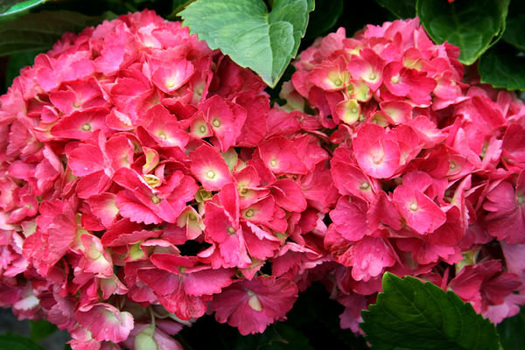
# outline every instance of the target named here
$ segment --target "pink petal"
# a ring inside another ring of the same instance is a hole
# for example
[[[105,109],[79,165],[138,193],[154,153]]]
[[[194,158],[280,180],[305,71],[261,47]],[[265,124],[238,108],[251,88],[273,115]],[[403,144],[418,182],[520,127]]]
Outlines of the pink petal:
[[[133,316],[128,312],[124,311],[120,311],[112,305],[103,303],[95,304],[95,305],[79,308],[75,315],[78,322],[88,329],[91,333],[93,338],[99,341],[110,341],[118,343],[127,339],[131,330],[133,329],[134,323]]]
[[[415,231],[420,234],[425,234],[432,232],[446,222],[446,214],[442,211],[438,205],[427,196],[415,188],[403,185],[396,188],[393,195],[393,200],[402,216],[406,220],[406,224]]]
[[[224,160],[218,150],[213,147],[206,144],[203,144],[190,154],[191,164],[191,170],[194,175],[202,184],[205,189],[209,191],[217,191],[227,184],[233,182],[233,178]]]
[[[228,322],[231,326],[238,327],[241,334],[246,335],[252,333],[262,333],[268,325],[279,319],[283,319],[285,315],[291,308],[297,297],[298,290],[296,284],[284,278],[277,279],[269,277],[260,277],[250,281],[244,280],[233,284],[227,288],[220,294],[216,295],[210,306],[211,310],[215,311],[217,321],[223,323]]]
[[[52,127],[50,131],[53,136],[61,138],[65,138],[83,140],[90,138],[96,130],[101,130],[104,134],[108,134],[109,130],[106,125],[105,121],[106,115],[110,112],[104,108],[94,108],[85,110],[72,112],[72,114],[62,119]]]
[[[272,186],[273,196],[277,204],[287,211],[301,212],[305,210],[307,206],[306,200],[300,186],[294,181],[290,179],[280,179],[275,182]]]

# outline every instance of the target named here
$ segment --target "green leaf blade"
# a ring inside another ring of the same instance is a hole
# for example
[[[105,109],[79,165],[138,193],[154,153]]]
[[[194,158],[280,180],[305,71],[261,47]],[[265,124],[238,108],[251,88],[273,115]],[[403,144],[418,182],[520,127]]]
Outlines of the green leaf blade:
[[[487,83],[497,88],[502,88],[510,90],[525,90],[525,57],[512,53],[502,52],[493,48],[481,57],[478,67],[482,83]]]
[[[506,24],[506,30],[503,36],[503,40],[513,45],[517,48],[521,50],[525,51],[525,14],[520,14],[513,18],[508,20]]]
[[[16,334],[6,333],[0,335],[0,349],[19,350],[44,350],[43,348],[34,342],[30,339],[21,336]]]
[[[523,348],[523,344],[525,344],[525,331],[524,333],[525,325],[525,309],[522,309],[521,312],[513,317],[505,319],[502,323],[498,324],[497,329],[500,336],[502,345],[505,350],[520,350]]]
[[[464,304],[458,296],[451,292],[446,292],[431,283],[424,283],[413,277],[408,276],[403,279],[387,272],[383,278],[383,292],[378,295],[377,303],[362,313],[364,321],[362,327],[367,335],[366,339],[373,345],[373,349],[477,349],[498,349],[498,336],[494,326],[487,320],[476,313],[470,304]]]
[[[301,39],[305,33],[308,20],[308,15],[313,9],[313,0],[275,0],[270,13],[262,0],[239,0],[234,2],[226,0],[196,0],[179,14],[184,20],[184,25],[189,27],[192,33],[197,33],[200,39],[205,40],[211,49],[219,49],[242,67],[247,67],[255,71],[269,86],[274,87],[284,72],[290,61],[297,53]]]
[[[457,1],[451,4],[442,0],[418,0],[416,4],[416,12],[429,36],[436,42],[440,44],[446,41],[461,48],[461,53],[459,59],[462,63],[469,65],[473,63],[491,46],[499,40],[505,29],[505,22],[510,0],[478,0],[475,6],[469,1]]]
[[[333,27],[334,27],[341,16],[344,8],[344,0],[331,0],[329,1],[322,1],[317,3],[315,9],[310,15],[307,30],[305,37],[308,39],[314,39],[327,33]]]
[[[58,331],[58,329],[56,325],[49,322],[45,320],[41,320],[37,321],[30,321],[30,336],[33,341],[39,341],[48,337],[52,335]]]
[[[18,14],[19,13],[30,9],[45,2],[45,0],[27,0],[23,1],[17,0],[4,0],[0,5],[0,18]]]
[[[37,13],[31,13],[7,22],[0,22],[0,56],[4,56],[29,51],[44,51],[50,49],[56,41],[60,39],[65,32],[78,32],[89,26],[95,25],[108,18],[111,14],[93,17],[70,11],[44,11]]]

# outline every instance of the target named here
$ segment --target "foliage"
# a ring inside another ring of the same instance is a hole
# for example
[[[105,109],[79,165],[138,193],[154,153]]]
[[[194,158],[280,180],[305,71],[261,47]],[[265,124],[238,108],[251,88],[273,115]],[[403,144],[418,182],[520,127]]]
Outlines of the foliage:
[[[0,335],[0,346],[2,349],[19,350],[42,350],[44,349],[32,340],[28,338],[15,334],[6,333]]]
[[[69,32],[78,32],[87,27],[101,22],[102,20],[112,18],[111,14],[93,17],[70,11],[45,11],[41,12],[28,14],[3,23],[0,27],[1,42],[0,47],[0,56],[6,56],[19,53],[32,52],[41,52],[49,50],[56,41],[61,38],[64,33]]]
[[[458,296],[451,292],[446,292],[430,282],[423,283],[416,278],[409,276],[402,279],[390,273],[385,273],[383,277],[383,292],[378,295],[376,304],[369,307],[369,311],[363,311],[363,329],[367,335],[366,339],[371,343],[374,349],[473,349],[498,349],[498,337],[494,325],[475,312],[470,304],[464,304]]]
[[[301,39],[305,33],[308,21],[308,15],[313,9],[313,0],[275,0],[269,12],[264,2],[256,0],[240,0],[233,2],[226,0],[201,0],[191,4],[180,14],[192,33],[198,33],[201,40],[205,40],[212,49],[220,48],[222,52],[228,55],[242,67],[249,67],[260,75],[266,83],[272,87],[276,85],[290,61],[297,53]],[[201,20],[206,16],[206,21]]]
[[[480,1],[474,6],[465,1],[460,1],[450,4],[440,0],[419,0],[416,7],[416,11],[429,35],[435,42],[442,43],[446,41],[461,48],[460,61],[467,65],[474,63],[491,45],[498,41],[505,29],[506,17],[510,0],[486,0]]]
[[[39,341],[44,339],[52,335],[58,330],[57,326],[45,320],[41,320],[37,321],[30,321],[30,338],[34,341]]]
[[[522,348],[525,343],[525,332],[523,331],[525,328],[525,312],[521,311],[519,314],[513,317],[509,318],[505,320],[497,326],[497,330],[500,336],[501,342],[503,349],[508,350],[518,350]]]
[[[46,0],[26,0],[22,1],[18,0],[7,0],[2,2],[0,6],[0,17],[15,16],[21,13],[26,12],[33,7],[41,4]]]

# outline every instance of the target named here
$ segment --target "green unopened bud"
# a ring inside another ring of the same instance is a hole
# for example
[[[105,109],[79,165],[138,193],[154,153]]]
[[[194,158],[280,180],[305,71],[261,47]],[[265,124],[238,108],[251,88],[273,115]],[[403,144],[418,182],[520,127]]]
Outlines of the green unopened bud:
[[[134,345],[135,349],[148,350],[158,350],[158,346],[156,342],[153,337],[154,333],[154,327],[150,326],[146,328],[135,337]]]

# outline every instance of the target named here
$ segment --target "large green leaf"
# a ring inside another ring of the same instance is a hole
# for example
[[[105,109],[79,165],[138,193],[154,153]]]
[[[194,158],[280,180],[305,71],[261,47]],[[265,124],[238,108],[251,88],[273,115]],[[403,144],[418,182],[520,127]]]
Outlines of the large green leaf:
[[[520,49],[525,51],[525,14],[521,14],[513,18],[510,18],[507,20],[505,33],[503,35],[503,40],[511,44]]]
[[[514,52],[505,52],[500,50],[496,50],[496,46],[483,55],[480,59],[479,65],[478,67],[481,78],[481,82],[490,84],[495,87],[500,88],[504,88],[510,90],[525,90],[525,57]]]
[[[31,13],[17,18],[11,21],[0,23],[0,56],[6,56],[14,53],[18,53],[28,51],[44,51],[50,49],[55,42],[66,32],[76,32],[80,31],[86,27],[100,23],[104,19],[111,18],[111,14],[93,17],[70,11],[43,11],[45,12]]]
[[[40,51],[26,51],[17,53],[10,55],[8,60],[7,67],[5,73],[5,86],[7,87],[11,86],[14,79],[15,78],[20,75],[20,70],[27,66],[33,65],[36,56],[42,52]]]
[[[177,17],[179,13],[180,12],[190,4],[196,0],[173,0],[172,3],[172,11],[168,16],[169,19],[173,19]]]
[[[188,6],[180,15],[184,20],[184,25],[189,27],[192,33],[196,33],[213,49],[220,49],[223,53],[228,55],[240,66],[250,68],[260,75],[265,82],[272,87],[275,86],[291,60],[297,53],[301,39],[304,35],[308,21],[308,16],[314,7],[313,0],[273,0],[273,8],[269,12],[266,4],[261,0],[197,0]]]
[[[18,13],[29,9],[45,2],[45,0],[4,0],[0,2],[0,18],[4,16],[13,15]]]
[[[23,337],[19,335],[15,334],[6,333],[0,335],[0,349],[13,350],[44,350],[43,348],[34,342],[30,339]]]
[[[415,17],[416,13],[415,8],[416,0],[374,0],[379,4],[387,9],[398,18],[411,18]]]
[[[475,312],[471,305],[463,303],[456,294],[444,291],[432,283],[424,283],[413,277],[408,276],[403,279],[386,272],[383,278],[383,292],[378,295],[376,304],[369,307],[369,311],[362,311],[364,321],[362,328],[366,334],[366,340],[373,345],[373,349],[427,349],[468,350],[482,349],[486,350],[499,349],[499,339],[494,325]]]
[[[513,317],[506,319],[496,327],[500,336],[502,345],[505,350],[522,350],[524,346],[525,342],[525,308],[519,314]]]
[[[39,341],[48,337],[57,332],[58,330],[57,326],[45,320],[41,320],[37,321],[30,321],[30,336],[33,341]]]
[[[505,22],[510,0],[482,0],[472,1],[458,0],[451,4],[444,0],[417,0],[416,11],[426,31],[433,40],[440,44],[446,41],[461,48],[461,53],[459,59],[462,63],[469,65],[473,63],[493,44],[498,41],[505,29]]]
[[[337,22],[343,12],[344,4],[344,0],[320,0],[315,3],[315,10],[311,13],[307,30],[305,36],[308,39],[314,39],[322,35],[325,35]]]

